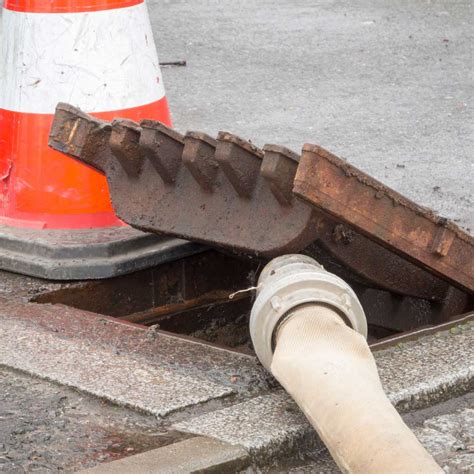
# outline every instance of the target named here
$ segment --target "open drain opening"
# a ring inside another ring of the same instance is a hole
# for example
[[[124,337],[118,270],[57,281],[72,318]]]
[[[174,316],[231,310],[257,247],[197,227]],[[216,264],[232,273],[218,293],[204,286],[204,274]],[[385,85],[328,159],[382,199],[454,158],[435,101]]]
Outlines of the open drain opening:
[[[248,320],[252,302],[252,293],[239,293],[230,300],[229,295],[243,289],[253,286],[263,263],[259,261],[239,258],[210,250],[195,255],[130,274],[110,279],[84,282],[37,296],[31,301],[43,304],[61,304],[147,326],[157,325],[165,331],[190,336],[233,349],[251,352],[251,346],[248,328]]]
[[[159,325],[160,329],[177,334],[189,336],[205,341],[248,353],[253,353],[248,326],[250,310],[253,302],[253,292],[238,293],[230,300],[229,294],[254,286],[259,273],[265,262],[256,259],[240,258],[211,250],[131,274],[109,279],[77,283],[65,288],[40,295],[32,300],[37,303],[61,304],[147,326]],[[370,342],[402,332],[437,324],[446,319],[448,308],[435,302],[397,295],[375,288],[370,288],[359,283],[348,281],[357,294],[365,311],[369,325],[369,338]]]

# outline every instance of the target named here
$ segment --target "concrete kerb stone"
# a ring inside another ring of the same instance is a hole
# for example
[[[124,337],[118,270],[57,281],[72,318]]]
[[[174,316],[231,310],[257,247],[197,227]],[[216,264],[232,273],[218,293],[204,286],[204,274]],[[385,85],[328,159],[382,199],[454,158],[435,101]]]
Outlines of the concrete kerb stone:
[[[290,397],[282,390],[269,390],[272,385],[259,379],[263,372],[255,358],[162,334],[155,335],[157,340],[148,339],[146,330],[71,308],[19,303],[2,307],[0,325],[4,344],[0,348],[0,363],[73,387],[120,404],[168,418],[176,430],[212,438],[245,449],[256,463],[267,464],[283,456],[298,453],[320,446],[320,440]],[[474,362],[474,326],[472,322],[375,352],[375,356],[382,382],[391,401],[402,411],[424,407],[473,389]],[[240,403],[231,400],[226,404],[213,404],[192,414],[183,411],[183,416],[169,418],[170,414],[185,407],[202,406],[203,402],[225,398],[238,392]],[[257,383],[258,389],[250,391],[228,382],[229,374],[248,371],[244,385]],[[92,374],[97,370],[106,375],[99,379]],[[182,344],[172,352],[171,344]],[[191,351],[180,358],[183,350]],[[208,371],[215,371],[210,378]],[[220,378],[214,375],[222,371]]]
[[[133,358],[140,358],[149,366],[155,366],[172,371],[175,375],[191,376],[205,385],[209,382],[230,389],[232,393],[237,393],[245,395],[257,394],[275,384],[267,373],[257,362],[255,357],[211,345],[192,338],[180,337],[159,330],[155,331],[127,322],[70,307],[59,305],[42,305],[9,301],[0,297],[0,320],[8,331],[9,324],[19,325],[34,337],[52,337],[61,341],[70,341],[71,345],[85,344],[94,350],[101,350],[119,356],[127,355]],[[27,363],[23,360],[14,360],[17,365]],[[14,344],[27,344],[27,338]],[[44,357],[39,354],[40,359]]]
[[[230,444],[242,446],[257,464],[267,465],[284,456],[302,453],[308,449],[313,449],[323,445],[300,410],[286,392],[280,390],[199,417],[173,425],[173,429],[215,438]]]
[[[390,400],[402,412],[426,407],[473,390],[474,386],[474,323],[470,322],[461,327],[427,336],[417,341],[411,341],[386,350],[374,353],[382,383]],[[257,464],[267,464],[284,455],[302,454],[306,449],[321,446],[321,442],[314,431],[291,398],[284,392],[280,390],[223,409],[174,424],[174,429],[199,435],[213,437],[231,444],[243,446]]]
[[[108,463],[101,464],[93,468],[81,471],[84,474],[88,473],[93,474],[153,474],[157,472],[161,474],[227,472],[238,472],[250,466],[250,458],[248,454],[243,448],[230,445],[214,439],[203,437],[196,437],[187,440]]]
[[[94,347],[89,342],[65,340],[50,333],[32,330],[24,322],[0,320],[0,364],[15,369],[74,388],[117,404],[162,417],[181,409],[224,397],[236,393],[230,388],[214,383],[209,380],[205,383],[191,374],[186,375],[152,363],[147,359],[136,355],[122,354]]]

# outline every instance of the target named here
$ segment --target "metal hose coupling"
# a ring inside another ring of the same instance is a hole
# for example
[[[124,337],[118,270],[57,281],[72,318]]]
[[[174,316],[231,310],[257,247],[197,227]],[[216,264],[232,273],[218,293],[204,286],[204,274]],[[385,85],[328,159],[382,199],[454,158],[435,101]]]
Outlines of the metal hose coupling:
[[[278,257],[269,262],[260,274],[257,287],[257,297],[251,312],[250,323],[250,333],[257,356],[266,369],[270,371],[273,356],[275,336],[280,325],[291,311],[300,306],[310,304],[315,304],[330,307],[344,320],[347,325],[367,338],[367,321],[362,307],[355,293],[345,281],[324,269],[319,263],[310,257],[298,254],[291,254]]]

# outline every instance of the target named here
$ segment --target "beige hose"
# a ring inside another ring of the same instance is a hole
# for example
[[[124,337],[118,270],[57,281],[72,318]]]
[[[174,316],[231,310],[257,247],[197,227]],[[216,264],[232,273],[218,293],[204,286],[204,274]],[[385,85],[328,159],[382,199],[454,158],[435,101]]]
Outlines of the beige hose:
[[[308,306],[294,311],[278,330],[276,346],[271,367],[272,373],[295,400],[328,448],[333,458],[343,472],[364,473],[437,473],[442,471],[409,429],[384,394],[373,357],[364,338],[346,325],[337,313],[324,306]]]
[[[403,421],[384,393],[374,359],[363,335],[367,329],[362,322],[365,317],[356,296],[344,281],[327,272],[314,261],[306,257],[293,255],[279,258],[270,263],[260,277],[258,295],[251,314],[251,332],[255,348],[260,359],[298,404],[329,450],[342,472],[373,474],[439,473],[443,472]]]

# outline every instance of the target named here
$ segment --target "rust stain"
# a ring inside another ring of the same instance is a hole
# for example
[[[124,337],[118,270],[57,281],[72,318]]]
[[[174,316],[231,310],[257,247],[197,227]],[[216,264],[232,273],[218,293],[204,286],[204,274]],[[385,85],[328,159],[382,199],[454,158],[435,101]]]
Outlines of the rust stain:
[[[318,146],[309,144],[303,146],[303,151],[295,180],[294,193],[306,202],[330,214],[336,219],[350,226],[368,237],[465,291],[474,294],[474,238],[465,232],[452,222],[436,215],[433,211],[420,206],[377,181],[343,160]]]
[[[114,208],[118,216],[131,226],[147,231],[167,234],[223,248],[237,253],[268,257],[299,251],[311,243],[317,235],[316,225],[318,218],[312,208],[295,199],[289,199],[289,186],[286,168],[265,166],[268,161],[289,159],[282,151],[274,150],[266,153],[249,142],[227,132],[220,133],[216,139],[200,132],[189,132],[184,136],[158,122],[144,120],[139,124],[126,120],[114,120],[111,124],[107,124],[67,104],[60,104],[57,109],[49,141],[50,146],[100,170],[106,174]],[[81,124],[70,140],[64,139],[62,130],[72,119]],[[295,174],[297,162],[290,165]],[[281,205],[279,197],[286,199],[285,205]],[[266,174],[260,173],[263,166]]]
[[[447,291],[446,281],[472,293],[474,289],[474,239],[451,222],[416,204],[317,145],[305,145],[301,156],[283,147],[268,144],[262,149],[228,132],[222,132],[215,138],[200,132],[188,132],[184,136],[156,121],[144,120],[138,124],[128,120],[100,121],[67,104],[59,104],[50,135],[50,146],[103,172],[107,177],[113,205],[118,216],[128,224],[141,230],[171,235],[225,249],[234,253],[268,258],[286,253],[300,252],[316,240],[341,263],[374,285],[398,293],[442,301]]]

